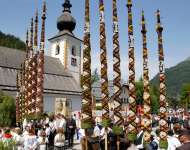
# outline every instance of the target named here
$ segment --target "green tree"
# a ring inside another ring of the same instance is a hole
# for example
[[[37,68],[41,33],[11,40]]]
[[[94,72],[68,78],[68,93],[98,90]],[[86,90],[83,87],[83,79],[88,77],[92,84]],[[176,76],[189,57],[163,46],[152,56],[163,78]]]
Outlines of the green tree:
[[[172,108],[176,110],[178,106],[180,106],[181,105],[179,100],[175,97],[167,97],[168,104],[170,108]]]
[[[181,90],[180,95],[180,104],[185,108],[187,109],[185,110],[190,110],[190,83],[186,84],[184,84]]]
[[[157,87],[155,86],[150,86],[150,90],[151,104],[151,109],[152,113],[158,113],[159,107],[159,91]],[[137,105],[143,105],[143,90],[144,92],[143,87],[143,80],[141,77],[138,82],[137,80],[136,84],[135,82],[136,90],[136,95]]]
[[[4,33],[0,31],[0,46],[4,46],[5,47],[17,49],[21,50],[25,50],[25,46],[26,47],[24,42],[18,38],[12,35],[8,34],[4,34]]]
[[[137,80],[136,84],[135,82],[136,90],[136,97],[137,105],[142,105],[143,103],[143,81],[141,77],[138,82]]]
[[[150,91],[151,101],[151,105],[152,113],[157,114],[159,111],[159,89],[155,86],[150,86]]]
[[[13,98],[10,96],[5,95],[3,92],[0,92],[0,126],[10,126],[14,125],[15,121],[16,112],[15,111],[15,102],[14,98]]]
[[[100,80],[100,77],[98,73],[98,69],[96,68],[93,72],[91,78],[91,84],[92,84]]]

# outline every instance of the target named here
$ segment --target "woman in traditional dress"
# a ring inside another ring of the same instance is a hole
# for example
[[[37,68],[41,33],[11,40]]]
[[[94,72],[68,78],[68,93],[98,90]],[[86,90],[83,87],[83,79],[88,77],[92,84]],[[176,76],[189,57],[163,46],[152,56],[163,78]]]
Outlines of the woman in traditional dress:
[[[24,139],[22,135],[22,130],[19,128],[15,128],[15,133],[13,138],[16,143],[17,150],[23,150],[24,148]]]
[[[37,138],[36,134],[35,136],[35,132],[32,128],[30,129],[29,130],[29,135],[26,135],[24,141],[24,150],[36,150],[38,145]]]
[[[61,150],[65,149],[65,137],[63,128],[58,128],[57,133],[54,139],[54,144],[55,150]]]
[[[6,146],[9,146],[10,143],[13,139],[13,137],[11,133],[10,134],[10,129],[8,129],[10,128],[6,129],[3,135],[2,140]]]
[[[41,131],[40,135],[38,139],[38,145],[39,143],[38,149],[41,150],[46,150],[47,149],[48,137],[47,139],[45,131]]]

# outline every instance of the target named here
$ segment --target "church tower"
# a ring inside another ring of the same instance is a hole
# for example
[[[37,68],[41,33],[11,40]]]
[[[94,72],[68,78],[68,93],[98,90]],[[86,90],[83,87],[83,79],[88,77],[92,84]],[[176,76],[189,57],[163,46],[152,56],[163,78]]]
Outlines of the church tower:
[[[81,64],[81,45],[82,41],[73,34],[76,24],[76,22],[75,18],[72,17],[70,8],[72,7],[72,6],[69,0],[65,0],[64,4],[62,5],[64,9],[62,14],[57,20],[57,27],[59,31],[57,35],[49,39],[51,50],[50,55],[53,57],[60,59],[60,60],[64,67],[63,69],[68,70],[73,76],[77,82],[79,84],[80,84]]]

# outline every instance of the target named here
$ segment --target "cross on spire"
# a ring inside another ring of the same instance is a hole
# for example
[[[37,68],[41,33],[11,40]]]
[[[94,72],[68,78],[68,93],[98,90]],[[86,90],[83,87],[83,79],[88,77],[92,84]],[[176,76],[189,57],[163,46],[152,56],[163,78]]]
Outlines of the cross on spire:
[[[70,0],[65,0],[64,4],[62,5],[64,8],[63,12],[67,12],[71,13],[71,10],[70,9],[72,6],[70,2]]]

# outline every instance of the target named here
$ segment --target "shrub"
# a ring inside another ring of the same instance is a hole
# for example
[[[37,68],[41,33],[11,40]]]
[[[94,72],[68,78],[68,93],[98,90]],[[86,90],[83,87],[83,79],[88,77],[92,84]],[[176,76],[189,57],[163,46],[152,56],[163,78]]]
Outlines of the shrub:
[[[4,127],[5,126],[13,126],[15,123],[16,112],[15,107],[15,102],[14,98],[13,98],[10,96],[8,96],[4,94],[1,91],[0,93],[0,113],[1,111],[0,116],[0,126]]]

